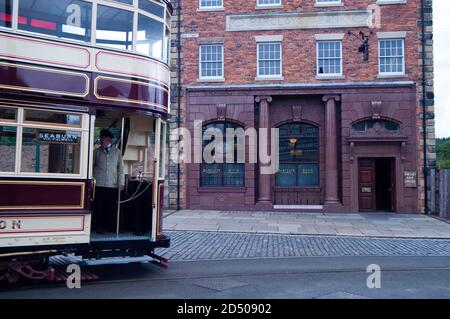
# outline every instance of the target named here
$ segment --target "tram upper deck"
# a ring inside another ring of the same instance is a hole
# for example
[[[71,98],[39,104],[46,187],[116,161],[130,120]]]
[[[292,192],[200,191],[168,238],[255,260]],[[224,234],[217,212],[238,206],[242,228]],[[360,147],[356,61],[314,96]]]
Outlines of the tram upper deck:
[[[163,0],[0,0],[0,94],[16,95],[13,99],[36,98],[43,98],[45,103],[71,103],[79,106],[84,104],[110,106],[115,105],[165,114],[169,113],[170,70],[168,64],[170,52],[170,20],[172,9],[170,3]]]
[[[121,238],[142,239],[152,243],[152,247],[169,244],[162,234],[162,202],[164,190],[166,119],[169,113],[170,70],[167,62],[170,54],[170,19],[173,9],[167,0],[0,0],[0,255],[25,247],[42,250],[78,244],[90,244],[86,249],[90,251],[100,242],[117,243]],[[92,170],[92,157],[101,127],[115,131],[115,143],[122,152],[127,180],[126,188],[119,196],[120,202],[117,206],[117,233],[98,236],[91,227],[92,202],[95,195],[95,183]],[[141,195],[137,200],[126,201],[137,194]],[[137,219],[138,212],[147,212]],[[136,222],[141,218],[148,224]],[[137,230],[139,236],[130,235]],[[113,243],[108,248],[115,248]]]

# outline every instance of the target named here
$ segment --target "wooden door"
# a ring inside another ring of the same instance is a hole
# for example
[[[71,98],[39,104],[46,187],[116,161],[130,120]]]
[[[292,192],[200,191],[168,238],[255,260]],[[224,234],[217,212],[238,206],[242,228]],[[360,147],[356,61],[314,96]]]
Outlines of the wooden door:
[[[396,204],[396,164],[394,159],[391,159],[390,164],[390,171],[391,181],[390,185],[391,203],[391,210],[392,212],[396,212],[397,209]]]
[[[360,159],[359,162],[359,207],[360,211],[374,211],[376,208],[376,196],[375,173],[375,168],[376,168],[374,159]]]

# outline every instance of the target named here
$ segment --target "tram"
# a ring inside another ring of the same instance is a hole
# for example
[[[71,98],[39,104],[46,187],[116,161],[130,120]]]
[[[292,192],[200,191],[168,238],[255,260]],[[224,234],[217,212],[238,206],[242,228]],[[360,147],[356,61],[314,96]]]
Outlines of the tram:
[[[46,263],[52,255],[73,254],[87,260],[103,260],[107,258],[136,258],[147,256],[165,266],[166,260],[155,254],[155,248],[170,246],[170,238],[162,233],[162,217],[166,160],[167,122],[169,113],[170,79],[169,59],[170,53],[170,21],[173,9],[168,0],[0,0],[0,279],[10,278],[14,272],[33,278],[39,277],[45,269],[39,261]],[[115,228],[105,233],[99,232],[92,223],[96,189],[96,181],[93,174],[93,154],[99,143],[99,134],[103,128],[114,134],[113,143],[122,155],[125,186],[117,189],[117,197],[111,217]]]

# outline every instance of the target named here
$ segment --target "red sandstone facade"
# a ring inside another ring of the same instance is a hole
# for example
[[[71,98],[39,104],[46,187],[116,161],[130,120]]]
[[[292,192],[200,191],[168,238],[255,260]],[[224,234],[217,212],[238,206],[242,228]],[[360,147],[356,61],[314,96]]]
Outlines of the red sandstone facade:
[[[201,8],[198,1],[181,1],[181,71],[182,95],[180,105],[182,124],[193,132],[195,120],[202,120],[205,124],[232,123],[243,128],[289,128],[290,135],[296,130],[312,130],[314,137],[287,136],[286,152],[290,154],[281,159],[283,173],[268,175],[260,174],[260,165],[247,163],[238,171],[244,175],[238,185],[204,185],[203,164],[183,164],[178,195],[170,193],[171,202],[179,196],[179,206],[195,209],[324,211],[329,212],[391,211],[406,213],[416,213],[424,210],[424,185],[423,170],[424,162],[422,85],[421,0],[395,1],[367,1],[342,0],[340,5],[321,6],[314,0],[281,0],[281,5],[270,8],[257,6],[257,1],[223,0],[223,8]],[[259,43],[281,43],[281,74],[271,78],[258,76],[258,47]],[[380,71],[380,40],[403,40],[404,72],[393,74]],[[340,74],[323,75],[319,70],[317,42],[332,41],[341,43],[341,70]],[[201,45],[223,45],[223,77],[201,78],[200,63]],[[434,132],[432,82],[426,88],[426,135],[428,161],[434,159]],[[430,41],[425,51],[431,46],[431,1],[426,1],[427,10],[426,33]],[[358,50],[364,42],[356,37],[361,33],[368,37],[367,57]],[[426,53],[426,77],[432,77],[432,55]],[[312,140],[314,147],[300,145]],[[305,154],[315,154],[304,162]],[[175,177],[171,173],[171,186]]]

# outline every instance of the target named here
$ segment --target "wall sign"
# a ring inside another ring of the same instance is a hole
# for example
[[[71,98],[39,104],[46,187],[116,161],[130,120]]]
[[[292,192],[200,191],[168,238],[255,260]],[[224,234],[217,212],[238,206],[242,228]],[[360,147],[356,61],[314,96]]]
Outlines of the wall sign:
[[[40,133],[39,131],[39,142],[62,143],[77,144],[80,136],[78,134],[64,133],[58,133],[41,131]]]
[[[417,186],[417,172],[415,171],[405,171],[404,174],[404,186],[408,188],[416,188]]]
[[[181,35],[181,38],[189,39],[190,38],[198,38],[199,36],[199,34],[195,33],[185,33]]]
[[[362,187],[361,189],[361,193],[372,193],[372,188],[370,187]]]
[[[365,27],[372,27],[373,21],[373,12],[370,10],[349,10],[313,12],[279,13],[275,12],[274,13],[229,15],[226,18],[226,31],[250,31],[273,30],[302,29],[321,29],[342,28]]]

